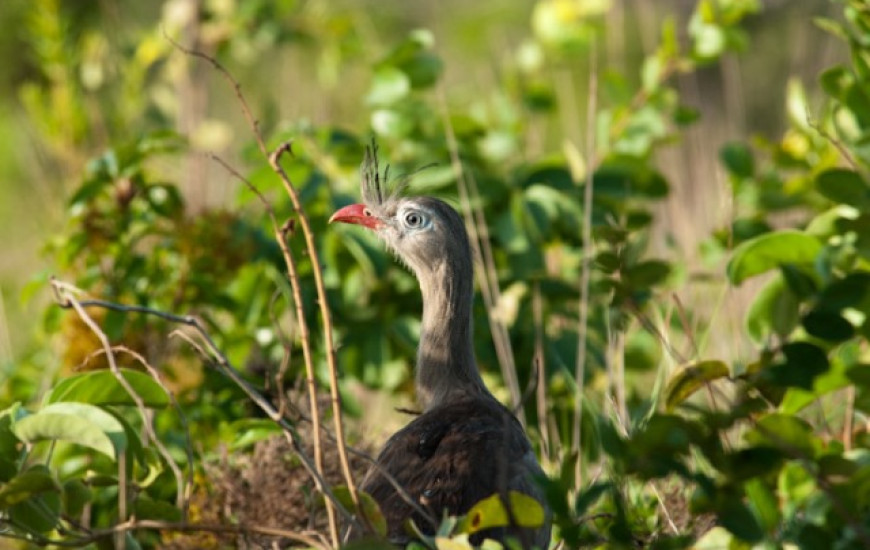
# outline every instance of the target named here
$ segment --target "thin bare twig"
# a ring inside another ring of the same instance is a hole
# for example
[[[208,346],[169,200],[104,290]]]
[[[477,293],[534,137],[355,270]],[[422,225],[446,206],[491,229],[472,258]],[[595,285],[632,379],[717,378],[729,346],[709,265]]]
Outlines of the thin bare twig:
[[[298,194],[289,177],[279,162],[284,153],[292,153],[290,142],[284,142],[268,156],[270,164],[281,180],[299,219],[309,255],[311,259],[316,289],[323,327],[328,369],[330,378],[330,390],[337,447],[343,473],[352,502],[359,509],[358,497],[347,455],[343,424],[343,417],[338,386],[338,378],[330,310],[326,295],[319,255],[307,215],[302,205]]]
[[[6,532],[3,536],[10,536],[34,542],[42,546],[74,547],[78,548],[106,538],[119,536],[123,539],[125,533],[138,530],[144,530],[178,532],[200,532],[221,533],[241,535],[261,535],[285,538],[307,545],[312,548],[324,549],[330,547],[313,536],[277,528],[255,525],[206,524],[182,522],[168,522],[153,520],[128,520],[107,529],[93,530],[72,540],[58,540],[42,536],[17,537]],[[8,524],[5,520],[0,520],[0,525]]]
[[[272,205],[253,183],[218,156],[212,154],[212,158],[226,170],[243,183],[257,196],[270,219],[274,234],[282,253],[293,295],[295,310],[306,373],[306,380],[311,411],[313,427],[312,433],[315,465],[319,473],[323,476],[323,458],[322,443],[320,439],[320,414],[317,399],[317,389],[310,340],[310,332],[304,312],[301,292],[295,259],[290,252],[287,241],[293,225],[289,222],[279,227]],[[334,510],[332,506],[328,503],[327,511],[330,534],[334,547],[339,545],[339,532]]]
[[[176,331],[172,333],[180,335],[207,359],[211,363],[216,365],[222,373],[241,389],[268,417],[279,425],[305,468],[313,478],[319,491],[332,501],[339,513],[348,520],[356,523],[355,518],[343,507],[301,446],[296,430],[286,419],[282,417],[271,403],[244,380],[226,356],[215,343],[199,319],[193,316],[181,316],[142,306],[120,304],[102,300],[89,299],[75,301],[81,307],[99,307],[115,311],[141,313],[157,317],[181,325],[190,327],[202,341],[202,346],[182,331]],[[71,285],[54,280],[51,284],[64,286],[71,292],[81,292]],[[59,306],[66,308],[74,307],[69,301],[60,301]]]
[[[338,378],[332,330],[331,314],[326,296],[319,255],[307,215],[302,205],[294,185],[286,172],[280,164],[281,157],[285,152],[292,153],[290,142],[282,143],[276,150],[270,153],[265,143],[257,121],[241,89],[241,85],[230,72],[213,57],[204,53],[184,47],[167,37],[174,46],[184,53],[204,60],[220,73],[232,87],[245,117],[249,124],[260,151],[268,160],[273,170],[279,177],[299,219],[312,265],[325,338],[326,355],[330,379],[330,391],[337,442],[337,448],[344,478],[354,505],[359,508],[358,498],[355,485],[347,458],[343,425],[343,417],[338,386]]]
[[[116,353],[122,353],[130,356],[143,367],[167,395],[173,408],[180,419],[185,436],[185,450],[188,463],[188,473],[186,479],[177,464],[172,458],[169,452],[153,431],[146,428],[146,434],[156,447],[173,472],[176,479],[177,489],[176,505],[183,513],[182,517],[187,518],[189,502],[188,501],[189,493],[193,485],[193,477],[194,473],[193,464],[194,460],[190,432],[186,417],[173,392],[167,387],[158,371],[138,352],[122,345],[112,346],[111,350]],[[106,354],[106,350],[101,348],[87,357],[85,363],[94,357]],[[148,420],[144,419],[146,425],[151,425],[150,414]]]

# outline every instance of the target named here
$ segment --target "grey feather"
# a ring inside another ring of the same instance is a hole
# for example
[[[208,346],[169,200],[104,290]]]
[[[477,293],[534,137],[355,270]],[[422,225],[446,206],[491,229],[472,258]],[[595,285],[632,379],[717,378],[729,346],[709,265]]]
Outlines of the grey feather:
[[[418,279],[423,299],[423,311],[416,367],[417,396],[425,412],[391,438],[376,461],[400,482],[412,498],[430,508],[436,519],[446,510],[452,514],[463,514],[477,501],[496,492],[515,490],[531,495],[542,501],[540,491],[532,480],[542,473],[522,427],[510,411],[498,402],[483,384],[474,356],[472,332],[473,274],[472,252],[463,219],[452,207],[440,200],[429,197],[405,197],[401,195],[408,178],[389,182],[389,166],[380,172],[377,145],[373,142],[367,149],[360,169],[363,200],[371,215],[380,219],[374,230],[396,256],[413,271]],[[420,520],[394,489],[375,469],[363,480],[362,489],[372,494],[381,506],[387,520],[391,537],[402,538],[405,520],[411,517]],[[485,534],[501,540],[507,535],[517,536],[525,547],[547,547],[551,530],[548,522],[538,529],[526,530],[515,528]]]

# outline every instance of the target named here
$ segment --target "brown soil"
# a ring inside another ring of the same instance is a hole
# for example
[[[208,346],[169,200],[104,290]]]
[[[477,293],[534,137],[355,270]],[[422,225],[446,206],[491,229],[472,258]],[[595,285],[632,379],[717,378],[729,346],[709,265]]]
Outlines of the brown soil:
[[[208,468],[207,476],[198,483],[191,499],[190,522],[214,525],[239,525],[275,528],[302,534],[328,542],[327,516],[322,499],[313,480],[304,468],[287,440],[283,437],[276,437],[256,444],[252,452],[225,456],[221,463]],[[300,544],[286,538],[259,534],[215,533],[200,532],[187,534],[165,533],[160,547],[166,550],[185,550],[215,548],[288,548]],[[332,442],[324,442],[324,478],[332,486],[345,485],[337,450]],[[360,481],[369,464],[365,459],[351,454],[349,457],[355,480]],[[310,433],[301,433],[301,438],[306,442],[310,440]],[[307,456],[313,456],[313,450],[306,444]]]

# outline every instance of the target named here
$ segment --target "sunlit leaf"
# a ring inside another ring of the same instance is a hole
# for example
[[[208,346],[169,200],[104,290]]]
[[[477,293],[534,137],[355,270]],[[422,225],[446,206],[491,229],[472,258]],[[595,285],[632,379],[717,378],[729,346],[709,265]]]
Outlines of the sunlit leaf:
[[[466,537],[458,536],[449,538],[445,537],[435,537],[434,542],[437,550],[474,550],[474,546],[468,541]]]
[[[411,86],[410,80],[404,72],[392,66],[384,66],[377,70],[373,76],[372,86],[367,98],[370,103],[376,105],[391,105],[404,97],[410,92]]]
[[[267,419],[242,419],[230,425],[229,430],[235,437],[231,444],[230,448],[234,450],[240,450],[248,447],[260,441],[268,439],[282,432],[280,426],[274,421]]]
[[[490,528],[507,526],[511,524],[511,518],[499,494],[495,494],[480,501],[473,506],[458,526],[459,531],[471,534]],[[543,524],[545,517],[544,509],[536,499],[517,491],[509,491],[509,503],[512,516],[518,526],[523,527],[538,527]]]
[[[362,491],[357,491],[359,506],[358,512],[364,516],[366,520],[375,530],[378,535],[385,536],[387,532],[387,527],[386,520],[378,504],[371,495]],[[348,488],[345,486],[337,486],[332,489],[336,497],[343,506],[349,510],[354,510],[355,507]]]
[[[127,439],[123,425],[113,415],[95,406],[83,403],[63,402],[48,405],[38,412],[21,419],[13,425],[13,430],[17,437],[25,442],[30,443],[46,440],[66,441],[91,448],[115,460],[118,453],[126,449]]]
[[[762,235],[756,238],[743,243],[735,249],[727,268],[729,278],[733,284],[738,285],[748,278],[764,273],[784,264],[811,265],[821,250],[822,246],[818,239],[796,230],[784,230]]]
[[[756,478],[749,481],[746,485],[746,491],[750,506],[753,510],[760,521],[765,531],[772,532],[778,527],[781,517],[777,498],[772,489],[765,484],[761,479]]]
[[[79,402],[97,405],[135,405],[134,400],[110,370],[97,370],[76,375],[63,379],[51,391],[46,398],[46,403],[67,402]],[[169,399],[165,389],[149,375],[141,372],[127,369],[120,369],[121,374],[130,386],[147,407],[160,408],[169,406]]]
[[[724,362],[716,360],[707,360],[691,363],[681,368],[670,380],[665,391],[666,410],[672,410],[697,391],[713,380],[728,376],[730,372],[728,367]]]

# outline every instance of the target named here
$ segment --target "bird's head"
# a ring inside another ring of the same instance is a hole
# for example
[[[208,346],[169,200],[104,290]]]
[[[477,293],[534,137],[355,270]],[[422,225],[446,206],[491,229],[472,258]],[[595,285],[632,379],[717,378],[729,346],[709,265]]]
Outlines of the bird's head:
[[[420,278],[449,262],[470,261],[470,250],[463,220],[452,207],[440,200],[430,197],[404,197],[399,194],[403,186],[402,182],[390,192],[385,192],[384,184],[388,174],[388,167],[382,176],[378,171],[377,149],[374,145],[366,150],[366,156],[361,167],[361,182],[363,203],[349,205],[335,212],[329,221],[358,225],[372,229]]]

